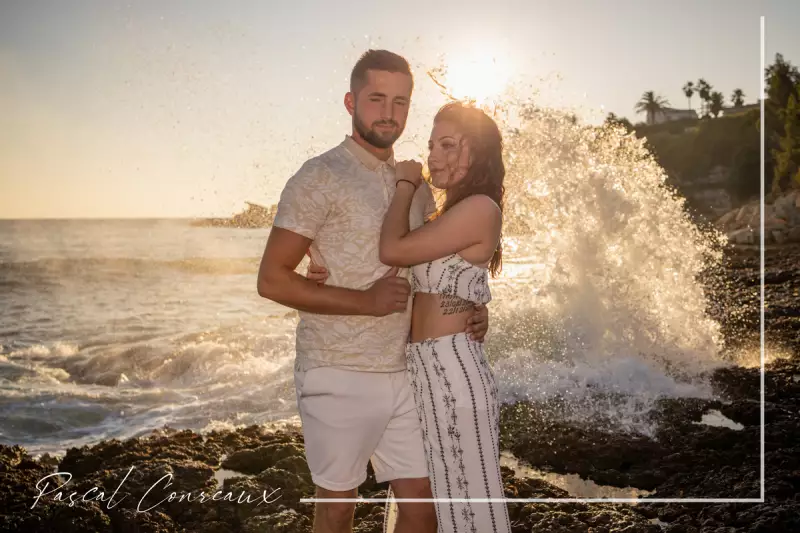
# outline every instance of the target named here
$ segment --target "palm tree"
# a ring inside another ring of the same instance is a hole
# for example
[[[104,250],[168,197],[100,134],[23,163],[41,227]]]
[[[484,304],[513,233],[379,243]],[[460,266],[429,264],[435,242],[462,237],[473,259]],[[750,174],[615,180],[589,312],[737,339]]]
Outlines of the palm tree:
[[[708,107],[711,90],[712,86],[702,78],[698,80],[697,86],[697,90],[698,94],[702,101],[705,105],[701,104],[701,117],[708,114]]]
[[[716,118],[724,107],[724,96],[720,91],[716,91],[710,94],[709,103],[709,112]]]
[[[642,96],[639,102],[635,106],[636,113],[646,112],[647,116],[646,123],[652,125],[655,121],[655,114],[670,103],[664,98],[655,94],[654,91],[646,91]]]
[[[692,81],[688,81],[683,87],[683,91],[688,100],[688,108],[691,109],[691,99],[695,91],[694,84]]]
[[[731,98],[732,104],[733,102],[734,107],[742,107],[744,103],[744,94],[742,90],[738,88],[733,91]]]

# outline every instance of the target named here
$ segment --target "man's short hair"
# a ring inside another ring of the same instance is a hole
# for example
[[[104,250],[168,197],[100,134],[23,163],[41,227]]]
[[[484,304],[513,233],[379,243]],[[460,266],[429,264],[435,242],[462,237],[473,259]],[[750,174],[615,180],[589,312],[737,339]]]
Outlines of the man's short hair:
[[[350,90],[355,96],[367,82],[367,70],[375,70],[406,74],[412,78],[412,90],[413,88],[413,78],[408,61],[401,56],[386,50],[374,50],[370,49],[363,54],[356,63],[351,73],[350,86]]]

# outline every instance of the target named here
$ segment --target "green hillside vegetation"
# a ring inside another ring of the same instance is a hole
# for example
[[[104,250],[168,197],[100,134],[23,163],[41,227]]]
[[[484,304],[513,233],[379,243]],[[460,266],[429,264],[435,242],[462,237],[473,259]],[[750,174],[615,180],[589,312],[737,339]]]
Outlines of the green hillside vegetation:
[[[722,169],[725,173],[721,186],[738,205],[759,196],[760,190],[760,108],[750,109],[744,108],[744,93],[736,88],[730,97],[731,107],[725,108],[722,94],[701,78],[697,83],[687,82],[683,89],[691,107],[691,97],[698,95],[701,100],[699,117],[656,123],[654,119],[661,110],[671,111],[666,100],[652,91],[646,91],[635,107],[636,111],[647,115],[647,123],[633,124],[627,119],[610,114],[606,121],[621,124],[641,138],[646,138],[648,147],[669,176],[669,183],[688,198],[691,206],[693,190],[710,187],[709,175]],[[765,102],[765,186],[768,202],[800,186],[800,72],[780,54],[776,54],[775,61],[766,69],[765,76],[767,95]],[[695,205],[696,209],[703,210],[703,206]]]

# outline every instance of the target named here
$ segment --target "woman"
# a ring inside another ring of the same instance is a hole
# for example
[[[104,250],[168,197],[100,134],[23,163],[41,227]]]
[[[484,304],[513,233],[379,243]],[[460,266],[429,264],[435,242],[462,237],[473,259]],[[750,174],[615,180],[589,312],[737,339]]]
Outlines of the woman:
[[[495,381],[484,354],[482,343],[473,341],[463,330],[463,322],[472,312],[473,304],[487,304],[491,299],[487,274],[496,275],[501,269],[502,212],[505,168],[502,158],[502,138],[496,123],[481,110],[458,103],[445,105],[437,114],[429,143],[428,164],[432,185],[447,192],[445,202],[433,219],[414,231],[409,231],[409,211],[412,198],[422,179],[420,164],[411,160],[396,165],[396,190],[383,224],[380,245],[380,262],[390,266],[412,267],[412,288],[414,292],[411,332],[406,352],[424,439],[434,497],[444,499],[504,498],[499,465],[499,406]],[[511,529],[505,503],[466,502],[436,502],[436,509],[440,532],[507,532]]]
[[[504,494],[499,465],[499,405],[495,381],[486,359],[482,343],[471,339],[463,324],[474,313],[474,305],[484,305],[491,300],[487,277],[500,272],[504,166],[502,158],[502,137],[494,121],[481,110],[456,102],[444,106],[436,115],[429,145],[428,164],[432,185],[447,192],[443,206],[424,226],[409,231],[409,211],[416,188],[422,183],[422,165],[416,161],[404,161],[396,164],[396,190],[382,226],[379,260],[389,266],[412,267],[412,288],[414,292],[411,330],[406,352],[424,442],[433,493],[435,499],[502,499]],[[510,533],[510,524],[505,503],[445,502],[435,503],[439,533]],[[307,276],[322,283],[328,277],[325,269],[311,265]],[[387,505],[385,532],[393,531],[394,506]]]

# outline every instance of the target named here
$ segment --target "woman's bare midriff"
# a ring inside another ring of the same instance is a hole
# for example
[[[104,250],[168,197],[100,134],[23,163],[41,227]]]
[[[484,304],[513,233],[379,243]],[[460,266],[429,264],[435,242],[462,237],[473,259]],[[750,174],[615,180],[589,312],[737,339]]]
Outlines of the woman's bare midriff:
[[[470,302],[454,296],[445,296],[438,294],[418,292],[414,294],[410,339],[411,342],[419,342],[427,339],[445,336],[466,331],[467,319],[474,314],[474,304]]]

